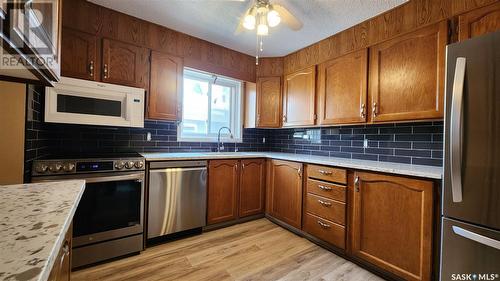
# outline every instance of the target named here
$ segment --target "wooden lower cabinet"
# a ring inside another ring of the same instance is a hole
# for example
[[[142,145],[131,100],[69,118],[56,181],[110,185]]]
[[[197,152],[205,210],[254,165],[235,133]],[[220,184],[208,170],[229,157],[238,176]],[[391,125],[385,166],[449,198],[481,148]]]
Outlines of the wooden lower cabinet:
[[[433,220],[433,182],[403,177],[363,172],[354,172],[354,183],[352,212],[353,216],[350,230],[352,249],[352,254],[382,269],[392,273],[406,280],[430,280],[432,268],[432,242]]]
[[[51,271],[47,280],[50,281],[69,281],[71,273],[71,259],[72,237],[72,227],[71,225],[65,236],[63,243],[55,260]]]
[[[302,221],[302,184],[303,164],[301,163],[276,160],[269,160],[269,171],[267,201],[267,211],[269,215],[278,219],[300,230]]]
[[[242,160],[215,160],[209,161],[208,197],[207,224],[213,224],[235,220],[239,218],[264,213],[265,182],[265,159],[244,159]]]
[[[207,224],[213,224],[232,220],[238,218],[238,190],[239,160],[214,160],[209,162],[208,190],[207,215]]]
[[[330,244],[334,245],[339,248],[344,249],[345,247],[345,236],[346,230],[344,226],[315,215],[308,213],[304,214],[304,231]]]
[[[264,210],[265,186],[265,159],[245,159],[241,161],[240,181],[239,190],[239,217],[243,217],[262,213]]]

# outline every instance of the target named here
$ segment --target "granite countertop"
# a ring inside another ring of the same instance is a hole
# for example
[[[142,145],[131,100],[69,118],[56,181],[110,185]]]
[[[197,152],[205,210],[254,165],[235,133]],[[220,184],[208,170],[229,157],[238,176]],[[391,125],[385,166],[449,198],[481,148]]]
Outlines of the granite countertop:
[[[55,260],[70,226],[78,204],[85,188],[85,181],[81,180],[65,181],[17,185],[0,186],[0,280],[47,280]]]
[[[272,152],[224,152],[220,153],[214,152],[198,153],[142,153],[143,157],[148,161],[160,161],[183,160],[221,159],[242,158],[268,158],[291,161],[340,167],[362,170],[381,172],[434,179],[442,180],[443,168],[430,166],[405,164],[364,160],[350,159],[331,157]]]

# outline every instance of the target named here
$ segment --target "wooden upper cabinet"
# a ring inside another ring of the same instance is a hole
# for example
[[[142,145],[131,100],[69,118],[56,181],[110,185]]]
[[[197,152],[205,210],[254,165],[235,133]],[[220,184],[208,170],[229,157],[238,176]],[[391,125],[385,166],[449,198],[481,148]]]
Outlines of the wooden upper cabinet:
[[[150,91],[148,98],[148,106],[147,111],[148,117],[153,119],[176,120],[180,118],[180,104],[183,79],[183,62],[181,58],[158,52],[152,51],[151,56],[151,68]]]
[[[444,78],[445,48],[447,41],[447,21],[432,25],[374,46],[370,48],[369,81],[370,111],[371,121],[376,122],[443,118]]]
[[[318,124],[323,125],[343,124],[352,123],[362,123],[366,121],[367,104],[367,49],[363,49],[326,62],[319,65],[318,72],[319,89],[318,92]]]
[[[402,177],[385,175],[373,173],[356,172],[354,177],[359,179],[359,184],[354,186],[353,217],[351,232],[353,254],[383,269],[399,276],[405,280],[431,280],[432,255],[433,207],[433,182]]]
[[[500,2],[496,2],[495,4],[478,9],[459,16],[459,41],[461,41],[488,33],[500,30]]]
[[[301,163],[276,160],[271,160],[269,169],[270,171],[268,186],[267,208],[270,215],[296,228],[301,228],[302,218],[302,184],[303,164]]]
[[[61,71],[63,76],[91,80],[99,80],[100,66],[97,53],[98,48],[97,43],[98,41],[96,36],[83,32],[67,28],[63,28],[62,33],[62,60]]]
[[[239,160],[214,160],[209,162],[209,172],[207,208],[207,224],[213,224],[232,220],[238,218],[238,184],[239,164]]]
[[[143,88],[147,89],[149,82],[149,50],[145,48],[109,39],[103,39],[102,46],[102,81],[104,82],[129,86]]]
[[[257,78],[257,127],[266,128],[277,128],[281,126],[281,105],[282,101],[281,94],[281,78],[278,76],[274,77],[261,77]]]
[[[315,93],[316,75],[316,66],[313,66],[285,76],[284,83],[283,106],[283,127],[294,126],[303,126],[314,125],[316,117],[315,107],[316,97]]]
[[[243,217],[258,214],[264,212],[265,184],[265,159],[245,159],[241,161],[240,183],[239,190],[239,217]]]

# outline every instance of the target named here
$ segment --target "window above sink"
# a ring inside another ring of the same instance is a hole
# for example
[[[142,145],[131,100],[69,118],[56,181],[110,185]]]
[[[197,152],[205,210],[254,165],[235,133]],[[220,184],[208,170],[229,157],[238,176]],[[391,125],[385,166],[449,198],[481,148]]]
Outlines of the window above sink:
[[[182,101],[182,120],[179,125],[178,136],[178,141],[216,142],[218,132],[221,127],[229,127],[234,135],[230,142],[242,142],[242,81],[219,76],[212,74],[191,69],[185,67],[184,71]],[[229,132],[224,130],[222,136],[227,143],[229,136]]]

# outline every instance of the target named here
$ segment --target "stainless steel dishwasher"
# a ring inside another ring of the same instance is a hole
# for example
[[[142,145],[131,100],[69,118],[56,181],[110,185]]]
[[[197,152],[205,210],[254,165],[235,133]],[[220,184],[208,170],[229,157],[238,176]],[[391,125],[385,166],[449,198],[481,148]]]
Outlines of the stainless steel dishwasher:
[[[149,190],[148,221],[148,231],[147,235],[148,239],[178,232],[202,227],[206,225],[206,207],[207,185],[207,161],[169,161],[167,162],[151,162],[149,165]]]

